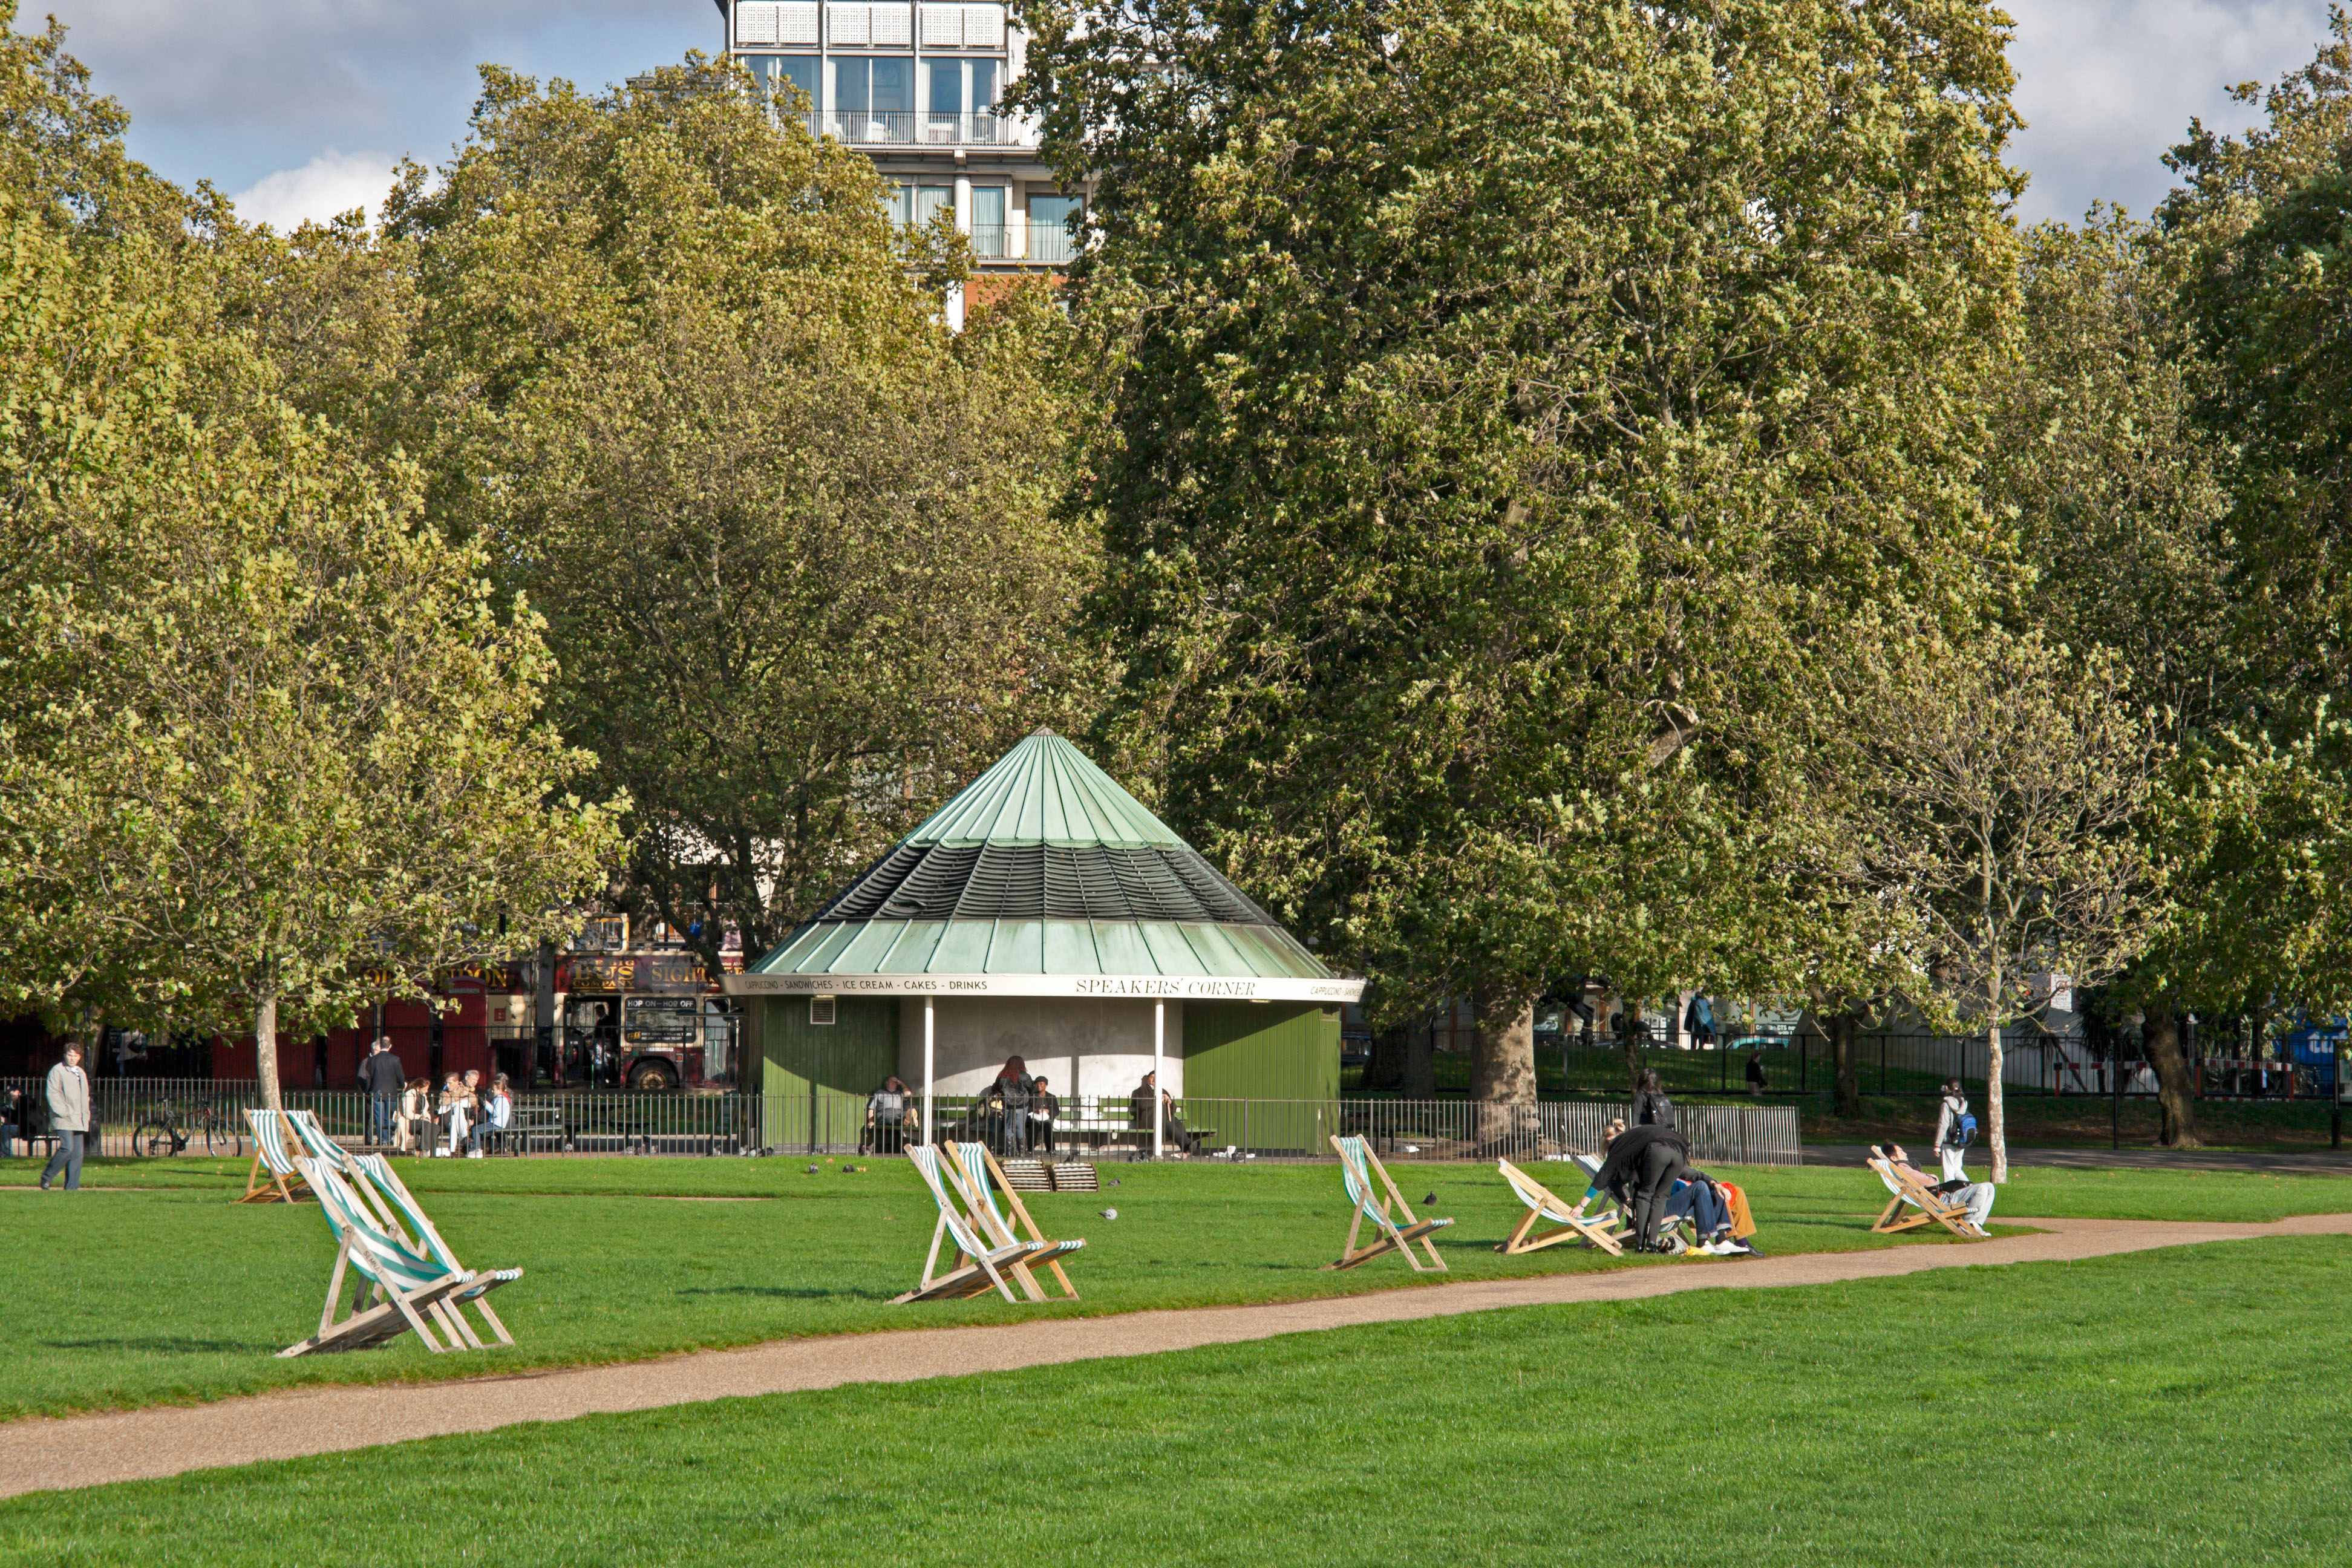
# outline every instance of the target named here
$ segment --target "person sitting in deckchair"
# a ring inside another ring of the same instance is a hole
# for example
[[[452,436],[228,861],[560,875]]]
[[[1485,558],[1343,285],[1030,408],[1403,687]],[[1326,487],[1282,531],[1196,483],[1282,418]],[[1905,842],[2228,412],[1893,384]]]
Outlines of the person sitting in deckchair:
[[[1687,1216],[1699,1237],[1698,1250],[1723,1257],[1753,1255],[1754,1248],[1732,1236],[1732,1218],[1729,1207],[1711,1177],[1693,1169],[1674,1185],[1664,1200],[1664,1212],[1669,1224]]]
[[[1932,1182],[1908,1162],[1907,1155],[1899,1144],[1888,1144],[1880,1152],[1896,1172],[1906,1174],[1924,1187],[1950,1202],[1966,1206],[1969,1223],[1981,1231],[1992,1209],[1997,1191],[1992,1184],[1958,1181]]]

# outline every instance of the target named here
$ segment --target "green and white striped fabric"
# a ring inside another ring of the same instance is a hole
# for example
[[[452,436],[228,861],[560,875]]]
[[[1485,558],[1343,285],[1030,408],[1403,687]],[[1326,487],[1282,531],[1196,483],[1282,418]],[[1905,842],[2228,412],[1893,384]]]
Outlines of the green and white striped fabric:
[[[349,1241],[351,1264],[366,1277],[406,1295],[470,1276],[417,1255],[404,1243],[383,1233],[364,1204],[331,1166],[304,1156],[297,1161],[297,1167],[310,1184],[339,1242]]]
[[[297,1174],[297,1155],[288,1148],[279,1114],[265,1109],[246,1110],[246,1114],[264,1165],[278,1178],[290,1178]],[[299,1126],[307,1118],[315,1128],[315,1118],[307,1110],[284,1112],[286,1120],[293,1121]]]
[[[966,1178],[968,1185],[980,1205],[986,1207],[988,1226],[995,1234],[1012,1239],[1012,1232],[997,1203],[990,1173],[985,1145],[976,1142],[951,1144]],[[978,1223],[981,1217],[976,1212],[972,1218]]]
[[[313,1112],[302,1110],[287,1112],[298,1135],[310,1157],[347,1175],[352,1173],[352,1157],[325,1131]]]
[[[950,1238],[966,1256],[993,1258],[997,1254],[1020,1251],[1018,1247],[1006,1248],[982,1240],[972,1230],[948,1184],[937,1146],[919,1144],[907,1147],[908,1156],[930,1189]]]
[[[416,1250],[428,1256],[452,1272],[467,1272],[437,1234],[436,1230],[382,1154],[357,1155],[352,1163],[361,1178],[369,1182],[400,1216],[409,1229]]]
[[[1366,1216],[1372,1219],[1384,1229],[1393,1231],[1396,1226],[1378,1203],[1376,1192],[1367,1166],[1368,1143],[1360,1136],[1343,1136],[1337,1141],[1342,1163],[1343,1184],[1349,1198]]]

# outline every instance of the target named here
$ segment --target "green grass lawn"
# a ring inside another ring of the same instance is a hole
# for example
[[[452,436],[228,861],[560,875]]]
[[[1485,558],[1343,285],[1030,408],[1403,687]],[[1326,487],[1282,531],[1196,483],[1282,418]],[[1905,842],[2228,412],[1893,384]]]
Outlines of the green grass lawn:
[[[1089,1242],[1069,1267],[1085,1300],[1045,1308],[986,1300],[898,1308],[888,1300],[917,1279],[936,1212],[908,1166],[793,1160],[620,1159],[403,1163],[401,1168],[457,1252],[476,1268],[523,1266],[528,1275],[495,1299],[520,1342],[518,1349],[432,1356],[408,1338],[385,1350],[282,1363],[271,1353],[313,1330],[334,1249],[315,1205],[236,1205],[244,1173],[233,1163],[186,1160],[93,1163],[80,1194],[37,1194],[34,1163],[0,1164],[0,1225],[23,1259],[0,1303],[0,1416],[214,1398],[291,1384],[442,1378],[536,1366],[605,1362],[800,1335],[1321,1296],[1459,1279],[1606,1268],[1697,1266],[1561,1248],[1512,1259],[1492,1250],[1522,1213],[1488,1166],[1399,1165],[1398,1181],[1458,1223],[1439,1237],[1453,1272],[1416,1277],[1391,1257],[1343,1275],[1324,1272],[1348,1222],[1336,1165],[1137,1165],[1103,1167],[1117,1189],[1031,1199],[1043,1226]],[[2269,1220],[2287,1214],[2352,1211],[2352,1179],[2223,1173],[2021,1171],[2002,1201],[2009,1215]],[[1718,1169],[1749,1184],[1768,1253],[1949,1244],[1938,1235],[1887,1238],[1867,1234],[1884,1190],[1864,1171]]]
[[[2352,1242],[2332,1237],[2229,1243],[2068,1264],[1957,1270],[1853,1284],[1498,1311],[1004,1374],[772,1396],[534,1426],[0,1503],[0,1558],[26,1563],[189,1562],[620,1563],[951,1561],[969,1563],[1477,1564],[1847,1565],[2322,1563],[2352,1555],[2352,1517],[2324,1500],[2352,1437],[2352,1384],[2312,1373],[2341,1342],[2340,1297]]]

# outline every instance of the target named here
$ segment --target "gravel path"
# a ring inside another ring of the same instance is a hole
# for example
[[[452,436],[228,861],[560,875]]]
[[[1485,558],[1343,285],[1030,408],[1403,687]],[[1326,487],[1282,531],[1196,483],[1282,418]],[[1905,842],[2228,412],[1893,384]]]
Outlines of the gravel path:
[[[2339,1151],[2321,1147],[2290,1150],[2210,1149],[2186,1151],[2144,1148],[2012,1148],[2009,1154],[2011,1165],[2085,1169],[2177,1170],[2342,1176],[2352,1173],[2352,1146]],[[1802,1151],[1803,1164],[1860,1168],[1870,1152],[1866,1145],[1807,1144]],[[1980,1144],[1970,1150],[1971,1165],[1981,1172],[1988,1159]],[[1908,1147],[1915,1155],[1927,1153],[1926,1137]]]
[[[0,1495],[91,1486],[542,1421],[866,1382],[900,1382],[1252,1341],[1285,1334],[1522,1306],[1633,1300],[1697,1289],[1785,1287],[1895,1277],[1933,1268],[2086,1258],[2167,1247],[2285,1235],[2352,1235],[2352,1214],[2290,1218],[2273,1225],[2019,1219],[2040,1231],[1967,1246],[1923,1244],[1865,1252],[1718,1260],[1438,1285],[1312,1300],[798,1339],[645,1362],[420,1386],[334,1386],[247,1397],[205,1405],[0,1424]]]

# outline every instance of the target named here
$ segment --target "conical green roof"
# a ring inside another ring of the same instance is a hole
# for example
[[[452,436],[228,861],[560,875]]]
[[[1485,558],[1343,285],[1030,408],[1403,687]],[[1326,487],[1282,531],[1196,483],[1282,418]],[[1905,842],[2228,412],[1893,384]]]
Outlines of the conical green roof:
[[[906,837],[904,845],[982,845],[1182,848],[1182,840],[1070,742],[1047,729],[1032,733]]]
[[[865,989],[924,990],[932,977],[990,977],[992,984],[955,988],[1058,993],[1062,977],[1076,994],[1121,994],[1121,985],[1083,984],[1089,976],[1121,982],[1196,977],[1231,987],[1198,994],[1354,996],[1361,983],[1340,981],[1265,912],[1067,741],[1043,729],[1024,741],[854,880],[814,919],[747,971],[741,991],[757,993],[792,977],[791,990],[871,977]]]

